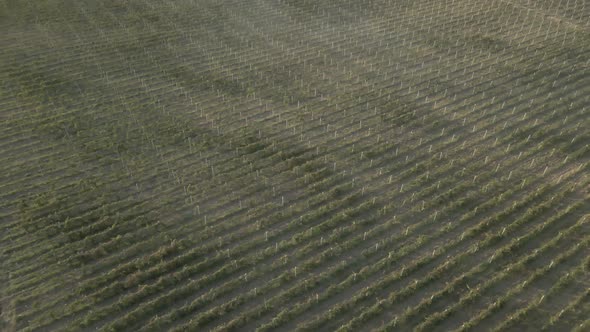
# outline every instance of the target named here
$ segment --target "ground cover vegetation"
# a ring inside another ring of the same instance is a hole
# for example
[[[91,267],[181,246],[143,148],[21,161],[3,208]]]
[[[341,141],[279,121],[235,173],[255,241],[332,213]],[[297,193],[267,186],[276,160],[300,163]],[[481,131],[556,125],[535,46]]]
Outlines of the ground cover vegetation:
[[[5,331],[239,331],[379,331],[588,330],[590,326],[590,2],[583,0],[239,0],[0,0],[0,330]]]

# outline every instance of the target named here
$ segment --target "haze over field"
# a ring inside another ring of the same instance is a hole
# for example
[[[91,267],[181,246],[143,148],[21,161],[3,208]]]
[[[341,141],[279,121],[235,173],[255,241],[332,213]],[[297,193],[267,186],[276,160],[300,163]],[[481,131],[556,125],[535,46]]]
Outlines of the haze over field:
[[[315,0],[44,0],[0,1],[0,331],[291,331],[409,331],[489,331],[590,331],[590,3],[585,0]]]

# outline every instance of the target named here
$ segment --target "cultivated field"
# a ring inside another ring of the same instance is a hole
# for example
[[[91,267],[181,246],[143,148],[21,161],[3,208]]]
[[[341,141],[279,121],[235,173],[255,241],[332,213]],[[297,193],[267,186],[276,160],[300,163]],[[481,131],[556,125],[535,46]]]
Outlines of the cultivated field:
[[[590,1],[581,0],[0,0],[0,331],[288,331],[450,331],[590,331]]]

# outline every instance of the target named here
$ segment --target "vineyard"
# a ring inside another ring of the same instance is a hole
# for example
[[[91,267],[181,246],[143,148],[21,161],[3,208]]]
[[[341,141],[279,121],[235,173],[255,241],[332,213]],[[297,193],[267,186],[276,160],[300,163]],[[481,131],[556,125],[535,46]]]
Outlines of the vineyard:
[[[490,331],[590,331],[590,2],[583,0],[153,0],[0,0],[0,331]]]

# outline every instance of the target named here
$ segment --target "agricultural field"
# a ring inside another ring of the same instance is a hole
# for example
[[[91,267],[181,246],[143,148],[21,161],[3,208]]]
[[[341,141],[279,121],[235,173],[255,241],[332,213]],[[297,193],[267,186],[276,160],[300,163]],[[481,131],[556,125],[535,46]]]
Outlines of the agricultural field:
[[[519,331],[590,331],[590,1],[581,0],[0,0],[0,331]]]

